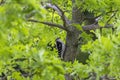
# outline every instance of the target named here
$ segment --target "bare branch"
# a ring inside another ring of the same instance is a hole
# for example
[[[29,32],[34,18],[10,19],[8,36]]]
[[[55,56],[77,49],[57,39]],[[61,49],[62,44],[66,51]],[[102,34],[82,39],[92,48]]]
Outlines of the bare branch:
[[[51,3],[46,3],[45,7],[46,9],[51,8],[56,11],[57,11],[58,15],[60,16],[63,21],[63,25],[65,28],[68,24],[69,26],[69,21],[66,16],[65,16],[63,11],[56,5],[50,4]]]
[[[57,24],[50,22],[46,22],[35,20],[31,19],[26,20],[32,22],[36,23],[40,23],[50,26],[59,28],[64,30],[67,31],[62,25]]]

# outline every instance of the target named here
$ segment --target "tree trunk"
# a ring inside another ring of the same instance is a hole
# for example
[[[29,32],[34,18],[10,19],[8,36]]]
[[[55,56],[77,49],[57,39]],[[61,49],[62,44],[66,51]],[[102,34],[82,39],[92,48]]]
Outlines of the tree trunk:
[[[66,48],[65,52],[64,61],[70,61],[74,62],[75,59],[77,55],[78,51],[78,44],[80,31],[74,27],[75,26],[69,26],[69,30],[70,29],[67,33],[66,38]],[[82,17],[79,11],[81,10],[79,9],[78,9],[75,7],[73,7],[72,10],[72,23],[75,23],[80,24],[82,20],[81,17]],[[65,75],[66,80],[72,80],[72,77],[68,74]],[[74,2],[76,1],[72,0],[73,4],[76,3]],[[71,30],[70,28],[71,27]]]
[[[76,56],[81,55],[83,56],[78,56],[81,58],[79,58],[82,63],[86,63],[86,58],[87,60],[89,55],[90,54],[81,52],[80,48],[78,50],[78,47],[79,36],[81,33],[80,34],[81,31],[77,29],[75,28],[77,27],[71,26],[68,27],[69,31],[67,32],[66,41],[66,49],[64,59],[66,61],[70,61],[74,62],[74,61],[76,57]],[[86,10],[85,12],[82,12],[82,7],[78,8],[76,4],[75,5],[75,0],[72,0],[72,5],[73,3],[72,8],[72,21],[71,25],[72,23],[76,24],[80,24],[80,26],[85,19],[86,24],[85,22],[85,25],[89,25],[95,23],[94,13],[91,13]],[[86,33],[90,34],[92,33],[88,30],[87,29]],[[80,47],[81,45],[82,44],[79,44]],[[76,54],[79,53],[78,55]]]
[[[66,41],[66,49],[64,59],[66,61],[72,61],[72,63],[75,59],[78,51],[77,52],[78,48],[78,44],[79,36],[79,31],[75,28],[76,29],[72,31],[74,32],[70,31],[72,32],[67,32]]]
[[[74,61],[76,57],[77,53],[79,53],[78,50],[78,44],[80,32],[78,29],[75,28],[77,27],[71,26],[68,28],[71,29],[67,32],[66,41],[66,49],[64,59],[66,61],[70,61],[74,62]],[[83,13],[81,13],[81,9],[78,8],[74,5],[75,1],[76,0],[72,0],[73,7],[72,10],[72,23],[81,24],[83,20]]]

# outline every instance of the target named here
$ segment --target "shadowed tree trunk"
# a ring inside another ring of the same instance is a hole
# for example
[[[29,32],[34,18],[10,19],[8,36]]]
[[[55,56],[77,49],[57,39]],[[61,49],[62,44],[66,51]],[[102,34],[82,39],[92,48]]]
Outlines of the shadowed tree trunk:
[[[66,49],[64,59],[66,61],[72,61],[73,62],[76,57],[76,56],[78,52],[77,49],[78,51],[78,47],[79,35],[79,31],[75,28],[76,29],[71,30],[73,31],[67,32],[66,41]]]
[[[72,27],[72,29],[71,30],[67,32],[66,41],[66,49],[64,59],[66,61],[72,61],[72,63],[75,59],[78,52],[78,47],[79,35],[80,31],[73,26],[71,26],[68,28]],[[82,17],[81,16],[80,9],[77,9],[77,7],[75,5],[72,9],[72,23],[70,24],[75,23],[80,24],[81,22]],[[72,3],[74,6],[75,1],[73,0]]]
[[[73,62],[75,60],[76,56],[78,53],[81,54],[81,51],[77,48],[80,48],[78,46],[79,36],[81,33],[82,32],[74,27],[75,26],[69,26],[69,28],[73,27],[71,28],[73,29],[67,32],[66,41],[66,50],[64,58],[65,61],[72,61]],[[72,0],[72,5],[73,3],[72,8],[72,20],[71,24],[77,24],[81,25],[85,18],[85,16],[83,12],[82,13],[81,8],[78,8],[75,4],[75,0]],[[89,56],[85,54],[85,57],[83,58],[83,56],[79,56],[82,57],[82,58],[80,58],[84,60],[79,60],[82,61],[84,63],[85,63],[86,57],[87,56]],[[91,21],[90,19],[89,21]],[[93,21],[92,23],[94,23]],[[87,23],[86,25],[88,25]]]

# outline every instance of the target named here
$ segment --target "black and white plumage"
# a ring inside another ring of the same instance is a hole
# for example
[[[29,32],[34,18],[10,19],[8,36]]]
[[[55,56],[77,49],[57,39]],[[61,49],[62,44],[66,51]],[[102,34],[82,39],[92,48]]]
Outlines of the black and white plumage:
[[[59,57],[62,59],[64,58],[65,46],[65,44],[59,39],[61,38],[57,38],[56,41],[56,49],[57,47]]]

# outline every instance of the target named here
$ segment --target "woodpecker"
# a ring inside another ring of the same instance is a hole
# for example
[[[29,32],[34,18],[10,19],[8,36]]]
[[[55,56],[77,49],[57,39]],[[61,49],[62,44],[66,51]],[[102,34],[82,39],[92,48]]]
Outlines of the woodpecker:
[[[56,41],[56,47],[58,51],[58,55],[62,60],[64,58],[65,48],[65,44],[59,39],[61,38],[57,38]]]

